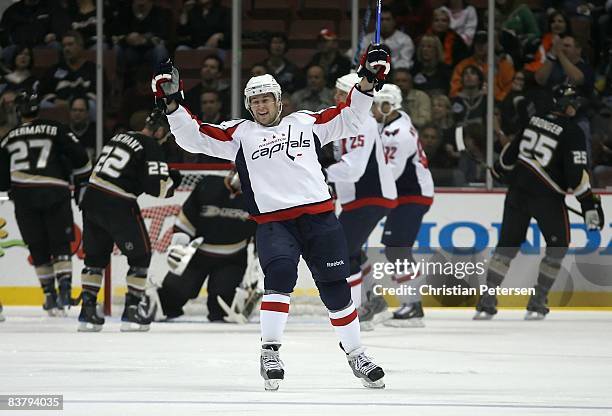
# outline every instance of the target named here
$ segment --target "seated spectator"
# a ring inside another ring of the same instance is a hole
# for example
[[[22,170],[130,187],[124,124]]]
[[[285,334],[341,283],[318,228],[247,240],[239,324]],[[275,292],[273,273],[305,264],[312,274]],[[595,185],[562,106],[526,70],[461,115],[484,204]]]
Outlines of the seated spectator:
[[[431,123],[435,125],[441,132],[441,136],[446,147],[453,151],[453,157],[458,158],[460,153],[456,152],[455,133],[455,128],[456,130],[450,99],[445,95],[439,94],[432,96],[432,112]]]
[[[18,93],[12,90],[6,90],[0,94],[0,137],[4,137],[8,132],[16,126],[19,122],[14,103],[17,94]]]
[[[411,39],[418,39],[430,28],[432,17],[432,9],[431,0],[392,0],[390,7],[395,17],[396,23],[399,29],[411,37]]]
[[[226,8],[221,6],[219,0],[185,0],[179,19],[178,32],[178,49],[195,49],[205,47],[228,49],[231,48],[231,18],[230,14]]]
[[[200,106],[200,99],[203,92],[208,91],[217,91],[222,105],[221,113],[228,114],[230,110],[230,87],[227,81],[222,78],[224,63],[217,55],[209,55],[204,58],[200,72],[200,82],[185,93],[185,101],[190,109],[195,112]]]
[[[449,11],[444,8],[439,8],[434,11],[432,25],[428,33],[432,34],[438,37],[443,47],[443,61],[446,65],[453,66],[468,56],[468,48],[462,37],[450,27],[450,18]]]
[[[487,60],[488,46],[488,36],[486,31],[480,31],[475,35],[472,56],[461,61],[454,69],[451,81],[451,87],[450,96],[453,97],[457,96],[461,90],[462,80],[462,75],[465,68],[469,66],[476,66],[482,74],[487,74],[488,68]],[[514,76],[514,65],[506,55],[496,57],[496,65],[494,89],[495,99],[498,101],[502,101],[510,90],[512,86],[512,80]]]
[[[322,29],[319,34],[317,47],[318,51],[313,57],[311,61],[307,66],[317,65],[322,67],[327,76],[327,87],[334,88],[336,79],[350,72],[351,68],[351,63],[349,59],[340,52],[336,33],[329,29]]]
[[[262,64],[254,64],[249,71],[250,77],[259,76],[264,75],[268,73],[267,70],[266,66]]]
[[[285,94],[283,94],[281,99],[282,103],[282,108],[281,117],[284,117],[297,111],[296,105],[295,104],[289,95]]]
[[[25,90],[31,91],[32,87],[36,80],[31,71],[33,63],[32,49],[26,46],[22,46],[15,48],[15,55],[12,60],[12,64],[8,67],[12,70],[0,78],[0,94],[6,90],[10,90],[18,92]]]
[[[427,123],[419,129],[419,139],[421,142],[428,161],[428,167],[431,169],[451,169],[457,167],[457,160],[452,152],[452,148],[449,148],[442,137],[442,131],[439,127],[432,123]]]
[[[566,16],[561,11],[553,11],[548,17],[548,32],[543,35],[538,49],[534,55],[533,61],[524,65],[525,70],[532,72],[535,72],[542,67],[546,59],[546,56],[550,51],[553,45],[553,39],[556,37],[562,37],[566,35],[571,35],[571,28],[570,23]]]
[[[413,80],[409,70],[405,68],[399,68],[393,72],[393,83],[399,87],[402,92],[402,108],[410,117],[414,125],[419,128],[431,120],[431,99],[426,93],[417,89],[413,88]]]
[[[428,167],[433,177],[435,186],[461,186],[465,184],[463,176],[457,168],[457,159],[452,153],[452,146],[449,151],[449,145],[444,143],[442,130],[432,123],[428,123],[419,130],[419,139],[421,142],[428,161]]]
[[[456,125],[464,125],[476,123],[484,125],[486,122],[486,113],[487,107],[486,98],[486,94],[484,90],[484,76],[481,70],[475,65],[469,65],[462,70],[461,79],[462,86],[459,94],[452,99],[452,109]]]
[[[113,23],[112,34],[112,41],[118,55],[118,62],[121,67],[130,71],[144,62],[155,68],[159,63],[168,59],[168,52],[164,43],[169,39],[171,26],[169,22],[171,17],[167,11],[153,4],[153,0],[133,0],[130,7],[122,7]]]
[[[293,93],[304,86],[304,77],[302,71],[295,65],[286,59],[285,55],[288,49],[288,37],[283,33],[276,33],[271,35],[267,46],[268,48],[269,57],[260,64],[266,67],[269,74],[273,75],[282,88],[283,92]]]
[[[70,131],[75,135],[86,149],[92,161],[96,148],[96,124],[90,120],[89,113],[89,104],[87,98],[76,96],[70,101],[69,124]]]
[[[392,66],[394,69],[401,68],[410,68],[413,66],[414,44],[410,36],[396,29],[395,17],[389,7],[382,6],[380,20],[381,18],[380,34],[381,42],[388,46],[391,51]],[[362,42],[363,47],[359,55],[364,54],[369,44],[373,43],[374,36],[374,32],[366,34]]]
[[[444,63],[444,54],[442,44],[437,36],[429,34],[422,37],[417,47],[416,60],[415,64],[411,70],[415,87],[420,90],[432,95],[440,93],[445,95],[448,94],[452,70],[449,66]]]
[[[301,110],[318,111],[331,106],[335,104],[334,97],[334,91],[326,86],[326,82],[325,73],[322,67],[318,65],[312,65],[307,70],[307,86],[293,93],[291,97],[292,101],[295,103],[297,110]]]
[[[2,53],[3,61],[8,64],[14,55],[16,45],[26,45],[30,47],[50,47],[60,50],[59,38],[69,28],[64,26],[65,20],[60,14],[64,11],[55,9],[46,0],[19,0],[8,7],[4,12],[0,21],[0,44],[3,48]]]
[[[219,93],[214,90],[202,92],[200,99],[199,112],[198,112],[200,120],[207,123],[215,124],[219,124],[228,118],[221,112],[222,106]]]
[[[526,4],[521,4],[516,0],[495,0],[496,9],[502,12],[502,29],[510,32],[515,36],[519,38],[523,43],[532,38],[539,38],[541,34],[537,21],[534,15]]]
[[[565,82],[569,82],[577,86],[579,90],[584,97],[591,97],[594,86],[594,72],[590,65],[582,59],[582,47],[578,40],[570,35],[567,35],[562,38],[556,37],[553,39],[553,43],[544,63],[535,73],[535,79],[537,83],[552,90],[553,87]]]
[[[83,40],[79,32],[73,31],[69,31],[62,37],[63,57],[62,61],[56,66],[50,69],[42,79],[40,89],[42,100],[41,107],[58,106],[68,107],[69,103],[71,99],[78,96],[87,98],[89,102],[90,116],[95,118],[96,94],[96,65],[92,62],[86,60],[83,47]]]
[[[467,46],[471,46],[478,23],[478,18],[476,10],[472,5],[466,5],[464,0],[447,0],[447,6],[442,8],[446,9],[450,19],[450,27],[461,36]]]
[[[97,14],[95,0],[76,0],[71,5],[70,11],[71,25],[71,29],[79,32],[83,38],[84,42],[84,47],[88,49],[96,46],[97,20]]]

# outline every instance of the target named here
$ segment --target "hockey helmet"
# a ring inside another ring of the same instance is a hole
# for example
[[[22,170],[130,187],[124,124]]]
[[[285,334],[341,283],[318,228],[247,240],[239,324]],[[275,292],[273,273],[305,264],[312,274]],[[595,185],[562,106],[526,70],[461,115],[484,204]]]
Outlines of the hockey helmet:
[[[584,98],[579,95],[577,89],[574,85],[569,83],[567,83],[558,85],[553,88],[553,104],[554,110],[565,114],[567,108],[570,106],[574,108],[576,112],[583,106],[585,102]]]
[[[380,91],[375,92],[374,97],[374,101],[381,109],[382,104],[386,102],[390,104],[392,110],[397,110],[401,109],[402,99],[402,94],[400,88],[396,85],[388,83],[385,83]]]
[[[156,107],[147,117],[145,121],[145,127],[149,129],[154,132],[158,130],[162,126],[165,130],[169,130],[169,124],[167,120],[166,116],[162,110]]]
[[[360,77],[355,73],[349,73],[337,79],[335,86],[337,89],[347,93],[360,81]]]
[[[255,119],[250,107],[250,99],[257,95],[271,93],[274,95],[278,112],[276,118],[271,124],[275,124],[280,117],[282,110],[282,104],[281,97],[282,91],[280,86],[273,76],[265,73],[264,75],[252,77],[248,81],[244,91],[244,100],[245,108],[250,112],[254,119]]]
[[[17,95],[15,99],[15,107],[16,111],[19,116],[34,116],[38,114],[39,108],[39,103],[38,94],[35,92],[23,91]]]

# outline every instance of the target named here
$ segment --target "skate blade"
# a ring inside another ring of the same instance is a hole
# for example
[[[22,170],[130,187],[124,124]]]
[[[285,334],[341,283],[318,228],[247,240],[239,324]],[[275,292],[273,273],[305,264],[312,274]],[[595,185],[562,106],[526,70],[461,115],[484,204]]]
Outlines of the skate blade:
[[[280,380],[278,379],[270,379],[268,380],[264,380],[264,387],[266,391],[275,391],[279,389],[280,384]]]
[[[145,332],[149,331],[150,327],[150,325],[138,324],[139,323],[129,322],[122,322],[120,329],[121,332]]]
[[[393,318],[393,314],[389,310],[385,310],[381,312],[376,314],[375,314],[372,320],[372,321],[376,326],[376,324],[380,324]]]
[[[483,311],[479,311],[474,315],[473,320],[490,320],[495,316],[493,315]]]
[[[388,327],[403,328],[422,328],[426,326],[421,318],[411,318],[409,319],[391,319],[383,323],[383,325]]]
[[[80,322],[78,327],[77,330],[79,332],[100,332],[102,329],[103,325],[99,325],[87,322]]]
[[[47,312],[49,317],[65,317],[67,316],[66,312],[62,309],[56,308],[52,308],[52,309],[45,311]]]
[[[376,381],[370,381],[365,379],[361,379],[363,385],[368,388],[377,389],[384,389],[385,387],[384,378],[382,378]]]
[[[525,320],[530,321],[544,320],[546,315],[538,312],[527,311],[527,312],[524,318]]]

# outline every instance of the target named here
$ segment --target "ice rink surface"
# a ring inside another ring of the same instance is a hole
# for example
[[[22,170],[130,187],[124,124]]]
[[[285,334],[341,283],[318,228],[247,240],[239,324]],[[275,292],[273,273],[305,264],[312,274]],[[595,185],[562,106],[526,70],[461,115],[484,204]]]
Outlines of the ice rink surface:
[[[612,312],[584,312],[553,310],[545,322],[524,322],[522,310],[502,310],[494,321],[486,322],[471,321],[472,311],[465,309],[427,309],[426,328],[403,329],[380,327],[362,336],[368,351],[386,371],[386,390],[367,390],[352,374],[325,317],[290,317],[281,354],[285,364],[286,378],[278,392],[265,392],[259,373],[259,325],[254,323],[243,326],[206,323],[204,319],[191,317],[182,322],[154,324],[149,333],[119,333],[119,318],[110,318],[101,333],[76,333],[76,311],[71,311],[69,318],[48,318],[37,308],[5,307],[7,321],[0,323],[0,394],[64,394],[64,411],[30,412],[0,411],[0,414],[47,414],[93,416],[216,415],[454,415],[612,415]]]

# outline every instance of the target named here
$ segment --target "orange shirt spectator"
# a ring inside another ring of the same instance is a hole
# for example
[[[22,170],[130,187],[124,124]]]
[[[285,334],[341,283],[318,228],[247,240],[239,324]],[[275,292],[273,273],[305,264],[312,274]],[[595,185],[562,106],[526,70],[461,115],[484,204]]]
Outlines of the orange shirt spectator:
[[[487,33],[483,31],[478,31],[474,38],[474,52],[472,56],[461,61],[455,66],[451,80],[451,87],[450,96],[454,98],[461,90],[462,86],[461,79],[461,75],[466,67],[473,65],[482,71],[486,75],[488,70],[487,59]],[[502,101],[511,89],[515,70],[512,62],[504,56],[500,58],[496,58],[497,62],[496,74],[494,82],[494,93],[496,101]]]

